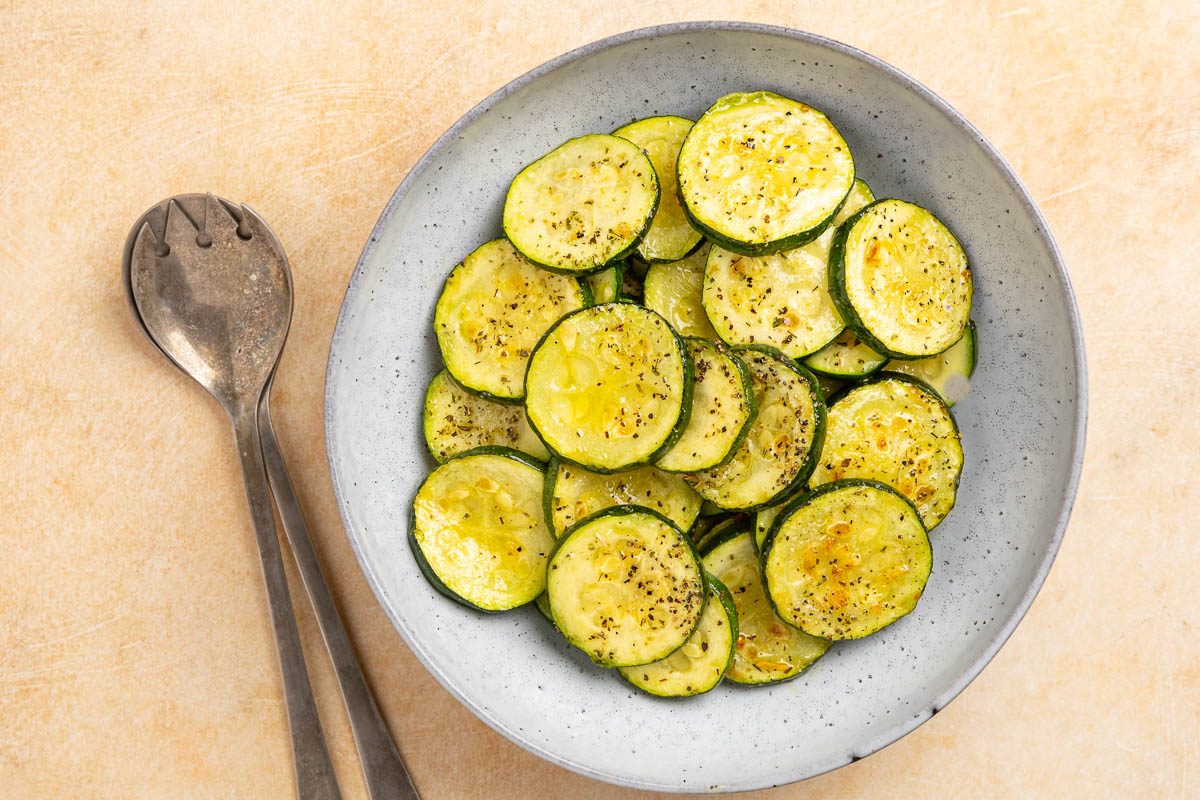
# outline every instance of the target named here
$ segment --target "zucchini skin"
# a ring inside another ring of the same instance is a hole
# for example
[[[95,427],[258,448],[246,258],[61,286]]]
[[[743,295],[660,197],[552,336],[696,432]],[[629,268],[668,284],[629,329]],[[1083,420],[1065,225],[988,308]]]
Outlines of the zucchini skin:
[[[777,504],[803,487],[816,469],[824,443],[826,429],[827,409],[825,400],[816,377],[806,368],[774,348],[766,345],[748,345],[731,349],[737,353],[759,353],[770,357],[779,362],[805,380],[808,385],[813,404],[815,421],[812,441],[804,463],[791,483],[763,502],[744,507],[722,509],[726,511],[745,512],[753,512]]]
[[[835,306],[848,326],[861,341],[881,355],[898,360],[916,360],[936,356],[952,347],[957,341],[952,342],[940,351],[918,355],[905,354],[888,348],[867,328],[851,302],[846,287],[845,262],[846,242],[851,230],[858,220],[876,206],[896,198],[880,198],[869,204],[850,217],[837,229],[831,247],[828,265],[828,282],[830,294]],[[948,226],[921,206],[917,206],[932,216],[948,230]]]
[[[633,514],[645,514],[656,518],[678,532],[683,540],[702,578],[707,575],[700,558],[690,537],[666,517],[655,510],[647,507],[630,504],[624,504],[603,509],[580,520],[565,531],[562,537],[558,539],[547,560],[548,570],[555,557],[577,531],[589,523],[610,516],[623,516]],[[698,625],[708,601],[706,593],[704,594],[699,612],[691,630],[678,647],[686,643]],[[555,615],[553,605],[547,602],[552,622],[561,632],[562,628]],[[618,666],[594,662],[603,667]],[[665,658],[676,650],[672,650],[659,658]],[[567,640],[573,646],[578,646],[573,642]]]
[[[610,267],[634,254],[648,232],[659,205],[661,194],[661,187],[657,175],[647,157],[647,163],[651,165],[649,172],[655,188],[655,195],[648,214],[643,221],[640,232],[627,247],[612,256],[602,264],[582,269],[565,268],[550,264],[533,257],[518,246],[511,235],[508,226],[502,223],[504,235],[518,252],[543,269],[560,274],[572,275],[578,277],[594,274]],[[507,205],[513,185],[523,172],[553,154],[566,144],[598,134],[585,134],[564,142],[521,169],[510,183],[505,195],[505,205]]]
[[[714,346],[724,355],[729,357],[739,375],[747,400],[749,414],[725,456],[720,461],[701,469],[712,469],[723,466],[729,462],[743,443],[758,414],[758,408],[748,367],[735,351],[723,342],[704,339],[700,337],[683,337],[684,341],[693,340]],[[697,470],[671,470],[656,464],[658,468],[665,472],[677,474],[685,474]],[[682,435],[686,425],[675,436],[676,442]],[[670,448],[665,447],[661,452],[666,453]]]
[[[529,422],[530,428],[541,441],[551,456],[577,465],[591,471],[606,474],[613,474],[637,467],[651,465],[675,444],[686,428],[691,416],[691,408],[694,385],[694,365],[681,337],[674,330],[667,321],[654,311],[645,309],[660,319],[671,334],[682,359],[683,369],[683,382],[680,415],[671,433],[659,448],[642,460],[612,468],[607,468],[571,459],[562,455],[548,442],[530,418]],[[585,306],[563,316],[542,335],[532,350],[526,365],[525,378],[527,384],[529,370],[533,360],[533,356],[551,334],[565,321],[575,315],[600,306]],[[618,305],[628,301],[619,300],[614,303],[601,305]]]
[[[759,553],[759,568],[763,575],[764,586],[766,589],[766,565],[777,534],[782,525],[795,510],[822,495],[852,486],[862,486],[885,492],[898,498],[911,509],[914,518],[919,526],[925,533],[925,540],[932,554],[932,544],[928,536],[929,531],[925,526],[915,505],[905,496],[894,488],[882,482],[864,479],[843,479],[822,485],[795,498],[784,507],[775,520]],[[852,641],[870,636],[897,622],[914,611],[918,605],[914,603],[913,608],[879,628],[858,636],[846,636],[832,641]],[[771,608],[780,619],[786,621],[776,603],[771,591],[767,588],[764,592]],[[924,576],[926,586],[932,571],[932,556],[931,558],[931,571]]]
[[[437,575],[424,556],[415,536],[415,531],[417,527],[415,505],[416,492],[409,502],[409,528],[407,539],[419,570],[430,585],[438,592],[464,606],[484,614],[499,614],[513,609],[487,609],[473,603],[449,589]],[[445,463],[470,456],[479,455],[492,455],[505,457],[545,472],[545,464],[529,455],[513,449],[501,446],[491,445],[472,449],[447,459]]]
[[[833,406],[850,392],[861,387],[888,380],[901,381],[914,385],[928,394],[941,405],[950,421],[954,432],[961,444],[961,430],[951,408],[941,396],[925,382],[908,374],[885,370],[880,370],[863,380],[848,384],[835,393],[828,402],[828,406]],[[960,467],[953,484],[954,494],[953,500],[938,523],[932,526],[921,523],[928,533],[935,529],[951,512],[957,504],[958,491],[964,469]],[[850,480],[866,480],[845,478],[831,483],[843,483]],[[895,492],[896,488],[881,484]],[[776,521],[784,516],[782,511]],[[868,479],[867,483],[879,483]]]

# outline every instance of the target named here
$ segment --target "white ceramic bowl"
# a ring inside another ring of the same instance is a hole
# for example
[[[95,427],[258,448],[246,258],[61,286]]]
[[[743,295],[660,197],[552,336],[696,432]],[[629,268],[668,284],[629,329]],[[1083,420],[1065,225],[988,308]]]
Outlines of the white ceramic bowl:
[[[351,280],[332,342],[326,389],[327,448],[347,535],[380,602],[409,647],[447,689],[494,729],[544,758],[586,775],[634,787],[671,791],[744,790],[793,782],[851,762],[893,742],[936,713],[979,673],[1018,624],[1046,575],[1063,534],[1079,475],[1085,426],[1086,380],[1080,323],[1065,269],[1041,213],[1006,163],[970,124],[924,87],[876,58],[826,39],[781,28],[731,23],[687,23],[631,32],[581,48],[535,69],[487,98],[440,137],[406,177],[383,212]],[[723,93],[769,88],[827,111],[850,143],[861,173],[878,196],[907,198],[930,208],[958,234],[973,262],[980,357],[971,395],[955,408],[967,459],[956,508],[932,536],[936,567],[918,610],[876,636],[837,646],[800,678],[770,688],[723,687],[698,698],[675,702],[644,696],[568,647],[532,607],[501,615],[477,614],[434,592],[420,575],[406,541],[410,500],[432,463],[421,442],[422,391],[440,364],[430,318],[444,275],[478,244],[498,236],[504,191],[518,169],[571,136],[608,131],[637,117],[670,113],[694,118]]]

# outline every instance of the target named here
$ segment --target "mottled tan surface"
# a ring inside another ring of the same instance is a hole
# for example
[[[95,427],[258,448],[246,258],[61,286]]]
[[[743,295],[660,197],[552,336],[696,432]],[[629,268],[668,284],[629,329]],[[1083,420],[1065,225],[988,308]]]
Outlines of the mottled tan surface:
[[[297,285],[296,317],[276,394],[281,431],[347,621],[418,784],[429,798],[613,798],[627,794],[544,763],[494,734],[438,687],[410,655],[377,606],[340,530],[323,450],[321,392],[325,358],[338,304],[362,242],[391,190],[434,138],[477,101],[521,72],[563,51],[621,30],[677,19],[739,17],[810,29],[875,52],[924,82],[972,119],[1012,162],[1045,210],[1070,265],[1087,330],[1092,394],[1088,457],[1074,519],[1057,563],[1028,618],[990,668],[948,708],[902,742],[834,774],[758,796],[771,798],[1038,797],[1200,797],[1200,615],[1196,610],[1200,506],[1197,352],[1200,332],[1197,250],[1200,169],[1200,5],[1184,0],[1150,6],[999,0],[985,3],[881,2],[742,3],[736,12],[710,2],[496,3],[481,13],[474,2],[245,3],[188,12],[125,4],[0,2],[0,608],[0,798],[282,798],[293,784],[273,646],[234,453],[219,409],[139,339],[120,294],[118,259],[128,224],[150,203],[171,193],[209,189],[251,203],[270,220],[289,249]],[[328,665],[316,660],[315,682],[348,798],[364,796]],[[301,626],[311,653],[319,651],[315,627],[304,609]]]

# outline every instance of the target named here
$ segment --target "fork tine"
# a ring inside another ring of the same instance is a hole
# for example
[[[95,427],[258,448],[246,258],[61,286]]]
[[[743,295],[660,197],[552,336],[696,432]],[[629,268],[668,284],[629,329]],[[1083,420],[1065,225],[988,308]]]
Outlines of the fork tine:
[[[210,193],[206,196],[204,230],[211,238],[214,245],[233,244],[237,238],[237,222],[221,202]]]
[[[267,224],[252,208],[243,204],[241,207],[244,229],[250,233],[252,239],[256,239],[272,248],[281,260],[286,261],[286,256],[281,243]]]
[[[194,249],[196,245],[197,228],[178,203],[173,198],[168,205],[166,219],[164,239],[171,250],[177,253],[181,250]]]

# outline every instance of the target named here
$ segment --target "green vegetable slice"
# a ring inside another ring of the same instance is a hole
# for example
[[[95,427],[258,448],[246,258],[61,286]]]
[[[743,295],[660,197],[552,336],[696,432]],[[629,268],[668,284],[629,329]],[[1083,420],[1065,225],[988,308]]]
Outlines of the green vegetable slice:
[[[706,314],[702,301],[702,291],[705,267],[711,248],[707,243],[700,246],[694,253],[679,261],[651,265],[646,273],[644,281],[644,304],[664,317],[680,335],[705,338],[715,340],[719,339]]]
[[[973,294],[972,276],[964,250],[949,229],[929,211],[902,200],[886,199],[871,204],[841,226],[835,236],[829,262],[831,292],[840,313],[859,338],[878,353],[894,358],[923,358],[943,352],[961,338],[968,324]]]
[[[703,306],[717,334],[725,341],[734,345],[760,344],[775,347],[789,357],[798,358],[811,354],[830,343],[844,329],[844,323],[828,290],[828,257],[835,229],[831,226],[813,241],[801,247],[770,255],[748,256],[718,247],[712,247],[705,269],[702,292]],[[873,200],[870,190],[863,181],[855,181],[854,187],[839,213],[839,218],[860,209]]]
[[[673,446],[658,458],[657,466],[671,472],[693,472],[717,467],[732,457],[747,432],[756,413],[755,399],[748,369],[739,357],[721,345],[705,339],[687,338],[685,342],[694,367],[695,379],[689,423]]]
[[[703,236],[691,226],[680,204],[677,193],[676,164],[682,142],[694,124],[691,120],[675,116],[658,116],[635,121],[614,131],[613,135],[627,139],[643,149],[651,162],[663,191],[649,230],[637,248],[637,256],[648,262],[675,261],[684,257],[699,245]]]
[[[652,695],[667,697],[682,697],[693,696],[710,691],[720,683],[732,661],[738,630],[737,614],[729,591],[720,581],[710,575],[705,577],[708,595],[705,609],[695,630],[685,644],[666,658],[643,666],[619,668],[619,673],[632,685]]]
[[[859,338],[852,330],[846,329],[830,344],[804,359],[804,364],[819,376],[831,378],[835,380],[852,380],[868,376],[881,368],[887,360],[864,343]]]
[[[502,611],[533,601],[546,587],[546,566],[554,545],[554,538],[547,527],[541,507],[541,495],[544,476],[540,465],[523,455],[503,448],[486,448],[459,456],[438,467],[426,479],[413,500],[413,524],[409,534],[415,556],[426,577],[435,588],[462,603],[487,611]]]
[[[659,186],[652,164],[640,148],[626,139],[610,135],[594,134],[572,139],[523,169],[514,179],[508,191],[503,212],[503,229],[513,246],[531,260],[551,270],[572,274],[585,274],[601,270],[634,251],[648,229],[659,202]]]
[[[560,320],[541,340],[530,359],[526,382],[528,391],[526,410],[530,423],[552,452],[595,471],[612,472],[649,462],[672,445],[689,421],[693,381],[691,361],[682,341],[658,314],[627,302],[587,307]]]
[[[452,270],[445,283],[435,310],[434,328],[446,368],[459,384],[470,391],[502,401],[519,401],[524,395],[524,376],[530,352],[546,330],[566,313],[583,307],[586,303],[585,290],[575,278],[546,272],[525,259],[506,240],[500,239],[481,245]]]
[[[698,494],[679,476],[670,474],[649,465],[615,473],[596,473],[574,464],[556,459],[548,465],[544,495],[545,516],[554,534],[560,536],[578,521],[606,508],[622,505],[638,505],[649,508],[661,514],[682,530],[689,531],[697,519],[702,501]]]
[[[752,255],[772,253],[797,247],[817,237],[831,221],[852,188],[855,170],[850,150],[840,133],[823,113],[804,104],[770,92],[761,91],[732,94],[721,98],[699,119],[683,142],[677,167],[681,199],[694,224],[725,249]]]
[[[892,360],[885,365],[886,370],[910,375],[921,380],[937,392],[946,403],[947,407],[952,407],[970,392],[970,379],[974,373],[977,357],[977,337],[974,322],[970,322],[962,338],[943,353],[925,359],[913,360]]]
[[[585,280],[592,295],[592,304],[602,304],[616,301],[620,299],[625,262],[623,261],[600,272],[586,276]]]
[[[825,407],[814,377],[806,370],[776,352],[748,348],[737,351],[749,368],[758,411],[745,438],[732,458],[722,466],[693,474],[687,479],[702,497],[727,510],[753,510],[774,503],[802,485],[811,473],[825,434]]]
[[[442,370],[433,378],[426,392],[423,419],[423,431],[427,447],[436,460],[443,463],[452,457],[483,446],[506,446],[522,452],[542,461],[549,459],[549,453],[528,424],[523,407],[499,403],[467,392],[455,383],[447,371]]]
[[[813,488],[848,477],[879,481],[897,490],[915,505],[926,528],[932,531],[953,508],[963,464],[963,455],[958,428],[950,411],[936,393],[916,379],[896,373],[881,372],[835,398],[828,413],[825,443],[811,478]]]
[[[831,483],[793,502],[780,514],[764,546],[763,571],[768,595],[777,613],[785,620],[812,635],[834,640],[861,638],[888,626],[915,609],[932,569],[932,554],[927,533],[912,503],[896,491],[880,483],[854,480]]]
[[[547,582],[549,601],[555,623],[568,641],[604,667],[634,666],[661,660],[686,643],[698,624],[705,605],[705,587],[699,560],[686,535],[659,514],[633,505],[604,510],[572,527],[561,540],[550,561]]]
[[[731,682],[754,685],[774,683],[797,676],[825,653],[831,644],[828,640],[812,636],[785,623],[776,615],[765,593],[758,554],[750,530],[741,530],[716,543],[703,558],[704,569],[720,580],[730,589],[738,619],[739,630],[732,663],[725,674]]]

